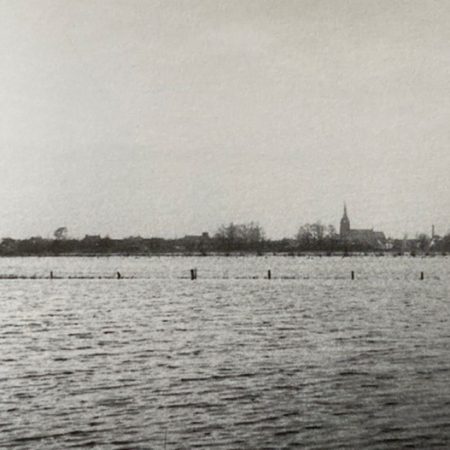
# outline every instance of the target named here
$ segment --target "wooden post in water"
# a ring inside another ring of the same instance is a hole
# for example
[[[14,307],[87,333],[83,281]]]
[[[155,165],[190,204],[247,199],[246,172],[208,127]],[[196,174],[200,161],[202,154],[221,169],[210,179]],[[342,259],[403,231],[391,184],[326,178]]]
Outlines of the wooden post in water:
[[[121,279],[121,275],[120,272],[117,272],[116,277],[117,275],[117,279]]]
[[[53,279],[53,271],[50,271],[50,279]]]
[[[354,271],[351,271],[351,279],[354,280],[355,279],[355,275]]]
[[[268,270],[267,277],[270,281],[271,278],[271,270]]]
[[[420,280],[424,280],[424,272],[422,271],[420,276]]]
[[[197,274],[196,269],[191,269],[190,272],[191,276],[191,280],[196,280],[197,276]]]

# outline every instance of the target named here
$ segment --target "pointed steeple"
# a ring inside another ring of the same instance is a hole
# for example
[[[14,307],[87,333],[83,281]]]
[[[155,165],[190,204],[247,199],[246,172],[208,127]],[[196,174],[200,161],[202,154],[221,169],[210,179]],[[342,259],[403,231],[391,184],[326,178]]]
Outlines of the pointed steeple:
[[[340,223],[340,238],[344,238],[349,235],[350,231],[350,222],[348,217],[346,204],[344,201],[344,211],[343,216]]]
[[[343,218],[349,219],[348,218],[347,211],[346,202],[344,202],[344,209]]]

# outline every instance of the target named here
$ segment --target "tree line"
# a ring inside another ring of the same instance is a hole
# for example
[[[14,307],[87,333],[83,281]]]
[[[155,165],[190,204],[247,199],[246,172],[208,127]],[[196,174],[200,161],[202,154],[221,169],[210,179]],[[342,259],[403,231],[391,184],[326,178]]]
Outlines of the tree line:
[[[121,239],[113,239],[107,236],[88,235],[81,239],[70,238],[66,227],[60,227],[54,233],[53,238],[34,237],[20,240],[5,237],[0,243],[0,256],[19,256],[34,255],[38,256],[71,255],[108,255],[112,254],[129,255],[174,254],[207,254],[212,253],[231,254],[236,252],[261,254],[270,253],[278,253],[299,254],[303,252],[325,252],[329,254],[336,252],[358,252],[381,251],[365,242],[351,242],[340,239],[333,225],[325,225],[319,222],[305,224],[300,226],[295,236],[278,240],[268,239],[262,227],[256,221],[242,224],[232,223],[221,225],[211,237],[207,232],[197,236],[187,236],[175,239],[149,238],[134,236]],[[413,239],[408,240],[408,248],[405,249],[405,240],[391,240],[389,250],[400,253],[404,251],[425,253],[430,252],[450,252],[450,233],[438,240],[422,234]]]

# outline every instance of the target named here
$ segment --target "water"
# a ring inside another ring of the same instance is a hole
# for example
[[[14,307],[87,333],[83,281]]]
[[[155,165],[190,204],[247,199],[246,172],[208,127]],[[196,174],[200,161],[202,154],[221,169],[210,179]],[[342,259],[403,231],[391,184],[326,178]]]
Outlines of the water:
[[[203,258],[172,257],[154,258],[22,258],[0,259],[0,275],[28,276],[36,279],[0,279],[0,448],[61,449],[65,448],[146,449],[219,448],[223,449],[304,448],[448,448],[450,444],[450,266],[448,258],[291,258],[287,257]],[[199,280],[189,281],[189,268],[197,267]],[[44,279],[51,270],[63,279]],[[120,270],[125,279],[108,279]],[[271,268],[273,280],[263,279]],[[356,280],[350,281],[350,271],[355,270]],[[422,270],[426,280],[418,279]]]

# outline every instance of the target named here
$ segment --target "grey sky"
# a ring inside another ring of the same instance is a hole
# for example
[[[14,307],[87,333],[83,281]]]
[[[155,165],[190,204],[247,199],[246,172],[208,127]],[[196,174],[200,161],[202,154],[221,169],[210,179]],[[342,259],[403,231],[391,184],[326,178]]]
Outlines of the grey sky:
[[[236,1],[0,0],[0,168],[0,236],[50,235],[56,227],[66,225],[72,235],[99,233],[117,237],[137,234],[169,237],[215,230],[222,222],[258,220],[270,237],[292,236],[300,223],[316,220],[337,225],[346,199],[352,226],[379,229],[396,236],[430,230],[432,222],[441,234],[449,230],[450,109],[450,2],[444,0]]]

